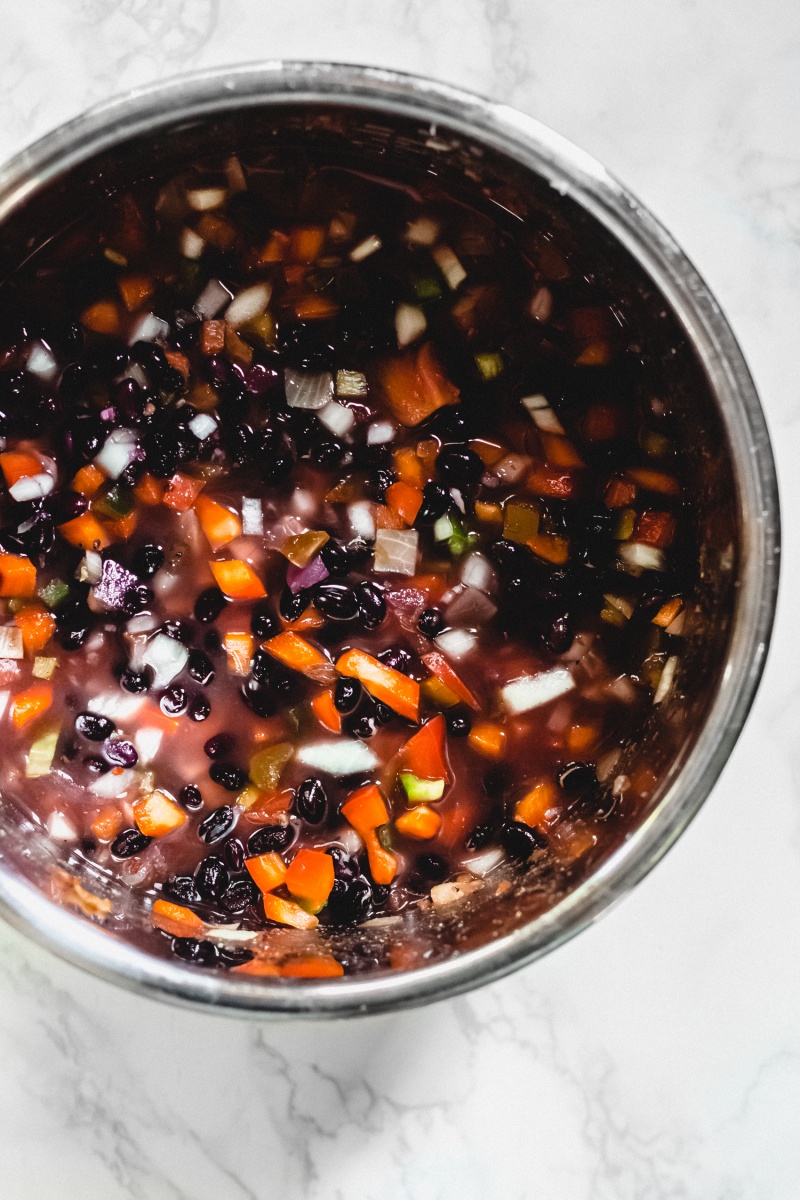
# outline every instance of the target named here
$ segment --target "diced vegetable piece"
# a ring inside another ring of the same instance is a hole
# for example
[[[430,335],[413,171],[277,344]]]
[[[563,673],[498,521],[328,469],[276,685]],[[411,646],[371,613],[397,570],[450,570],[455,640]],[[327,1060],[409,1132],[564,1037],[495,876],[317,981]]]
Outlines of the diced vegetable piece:
[[[390,360],[384,367],[380,377],[381,386],[388,405],[396,419],[406,426],[416,426],[443,406],[458,403],[459,391],[446,377],[435,356],[432,343],[426,342],[416,354]]]
[[[522,398],[520,402],[526,409],[538,428],[543,431],[555,434],[564,434],[564,429],[546,398],[543,394],[535,394]]]
[[[334,733],[342,733],[342,719],[334,704],[332,689],[326,689],[311,700],[311,707],[317,719],[324,728]]]
[[[531,788],[521,800],[517,802],[514,812],[514,820],[532,827],[544,824],[547,812],[557,806],[559,801],[559,793],[557,787],[551,781],[540,781]]]
[[[571,471],[546,464],[536,465],[525,481],[526,487],[530,492],[543,497],[565,500],[574,498],[578,490],[576,478]]]
[[[218,502],[205,495],[197,495],[194,505],[201,527],[213,550],[218,550],[242,535],[242,525],[237,515]]]
[[[319,410],[317,415],[320,422],[336,437],[343,438],[349,433],[356,421],[355,411],[332,399],[323,409]]]
[[[294,747],[291,743],[282,742],[262,748],[251,757],[249,768],[249,776],[253,784],[263,792],[273,792],[277,790],[282,772],[294,753]]]
[[[76,474],[72,481],[71,488],[77,492],[91,498],[105,481],[105,475],[93,464],[85,464]]]
[[[266,590],[250,565],[244,561],[235,559],[222,561],[211,561],[209,565],[216,582],[222,593],[230,599],[237,600],[257,599],[266,596]]]
[[[681,611],[683,606],[683,601],[679,598],[674,598],[661,606],[656,614],[652,619],[652,623],[666,629],[677,617]]]
[[[378,529],[375,536],[375,550],[373,568],[377,573],[397,573],[411,576],[415,574],[417,565],[419,536],[417,530]]]
[[[411,487],[422,488],[427,481],[423,462],[415,450],[410,447],[402,447],[394,452],[393,458],[395,470],[399,480]]]
[[[475,355],[475,362],[483,378],[488,381],[498,377],[505,368],[505,363],[501,354],[496,352],[484,352]]]
[[[541,533],[527,540],[527,545],[536,556],[556,565],[562,565],[568,561],[570,552],[570,541],[557,535]]]
[[[625,568],[630,574],[639,575],[645,570],[664,571],[666,567],[666,561],[663,551],[654,546],[638,542],[624,542],[619,549],[619,557]]]
[[[134,493],[138,501],[145,506],[153,507],[163,503],[166,485],[163,481],[155,479],[151,474],[145,473],[134,487]]]
[[[398,513],[405,523],[409,526],[413,525],[422,504],[423,496],[421,489],[399,481],[390,485],[386,490],[386,502],[391,509]]]
[[[453,628],[445,631],[435,639],[435,644],[452,659],[459,660],[476,650],[478,641],[477,634],[463,629]],[[490,608],[487,616],[491,616],[496,610],[493,603],[479,593],[474,593]],[[447,610],[450,615],[453,604]],[[459,601],[464,597],[458,597]]]
[[[203,937],[206,927],[202,919],[186,907],[159,898],[154,901],[152,909],[152,923],[157,928],[176,937]]]
[[[27,778],[38,778],[47,776],[50,772],[60,733],[60,729],[57,725],[43,731],[33,742],[26,757],[25,773]]]
[[[437,707],[443,709],[451,708],[460,703],[459,696],[433,675],[421,683],[421,692],[429,701]]]
[[[419,840],[429,840],[437,836],[442,824],[440,815],[425,804],[419,804],[413,809],[398,816],[394,823],[396,830],[403,835]]]
[[[101,579],[92,587],[92,594],[97,604],[110,611],[120,611],[124,606],[127,593],[138,584],[138,578],[115,560],[110,558],[103,561]]]
[[[307,532],[287,538],[281,549],[282,554],[295,566],[301,568],[306,567],[320,550],[329,540],[329,534],[324,531],[307,531]]]
[[[306,955],[296,957],[283,964],[280,969],[280,976],[294,978],[332,978],[341,977],[344,973],[343,965],[330,955]]]
[[[365,743],[352,738],[341,737],[333,741],[311,743],[300,747],[296,755],[296,760],[305,766],[314,770],[323,771],[336,777],[343,777],[373,770],[380,764],[375,753]]]
[[[149,837],[158,837],[163,836],[182,826],[187,821],[187,815],[183,809],[163,792],[157,790],[137,799],[133,804],[133,813],[135,822],[141,833]]]
[[[121,331],[121,326],[119,310],[116,303],[112,301],[98,301],[85,309],[80,316],[81,323],[87,328],[96,333],[110,335],[119,335]]]
[[[504,507],[503,512],[503,538],[522,544],[527,544],[531,538],[537,537],[540,518],[540,510],[537,505],[514,501],[508,501]]]
[[[425,331],[427,327],[427,320],[424,312],[420,307],[407,304],[399,304],[395,313],[395,324],[398,347],[403,349],[419,338]]]
[[[264,525],[262,504],[260,499],[255,497],[242,497],[242,531],[245,536],[262,536],[264,532]]]
[[[451,290],[455,291],[466,278],[467,274],[461,263],[451,248],[443,243],[435,247],[431,252],[433,258]]]
[[[614,477],[610,480],[605,489],[604,500],[607,508],[612,509],[631,507],[636,497],[636,486],[632,482]]]
[[[650,468],[629,468],[626,473],[627,478],[635,484],[647,491],[651,491],[672,496],[679,496],[681,492],[680,484],[672,475]]]
[[[271,298],[272,285],[263,281],[244,289],[237,294],[231,302],[225,312],[225,319],[229,326],[236,330],[250,321],[263,315]]]
[[[226,653],[228,669],[234,674],[244,676],[249,675],[254,649],[254,640],[250,632],[242,632],[230,631],[224,635],[223,644]]]
[[[319,678],[320,668],[329,667],[329,660],[322,652],[296,633],[291,631],[285,631],[263,643],[263,648],[279,660],[292,669]]]
[[[492,722],[482,721],[474,724],[467,738],[471,747],[484,756],[495,758],[501,757],[504,751],[506,732],[502,727]]]
[[[281,857],[277,853],[271,852],[245,859],[245,867],[256,885],[265,895],[283,884],[286,878],[287,869]]]
[[[421,779],[410,772],[404,771],[399,774],[400,781],[406,793],[407,798],[410,803],[420,803],[438,800],[442,798],[445,788],[445,779]]]
[[[394,855],[382,847],[377,835],[377,829],[389,822],[390,815],[386,805],[376,785],[370,784],[353,793],[342,807],[342,814],[362,838],[366,845],[372,878],[380,885],[386,885],[392,882],[397,869],[397,861]]]
[[[6,451],[0,454],[0,464],[7,487],[11,488],[22,479],[38,475],[42,470],[42,464],[39,458],[27,452]]]
[[[49,608],[56,608],[69,594],[69,585],[65,582],[58,579],[54,579],[38,590],[37,595]]]
[[[575,688],[575,680],[567,667],[556,667],[538,674],[521,677],[506,684],[501,690],[501,697],[506,711],[511,715],[517,715],[548,703]]]
[[[107,805],[95,817],[90,826],[92,834],[100,841],[111,842],[124,827],[125,819],[121,810],[117,806]]]
[[[49,683],[39,682],[33,684],[14,698],[11,711],[13,724],[18,728],[22,728],[30,722],[38,717],[51,706],[53,697],[53,688]]]
[[[477,699],[452,668],[443,655],[438,652],[431,652],[422,656],[422,660],[434,676],[442,682],[458,699],[476,711],[480,711],[480,705]]]
[[[35,605],[18,611],[14,619],[16,624],[22,631],[23,645],[25,653],[32,657],[45,647],[55,631],[56,622],[52,615],[41,606]]]
[[[296,903],[267,893],[263,898],[263,907],[267,919],[301,930],[309,930],[315,928],[318,924],[318,918],[312,914],[308,913]]]
[[[153,294],[155,287],[155,282],[151,276],[139,274],[128,274],[118,278],[117,284],[123,301],[128,312],[133,312],[144,305]]]
[[[367,379],[363,373],[349,370],[338,370],[336,374],[335,391],[337,396],[348,397],[362,397],[367,395],[368,391]]]
[[[419,780],[442,781],[449,784],[451,777],[446,750],[446,723],[443,716],[437,715],[426,722],[404,745],[399,752],[399,758],[403,768]],[[442,795],[441,791],[438,796],[425,798],[438,799]]]
[[[653,704],[660,704],[667,698],[673,686],[675,676],[679,661],[679,657],[673,655],[668,658],[665,664],[653,698]]]
[[[142,666],[150,666],[154,673],[153,688],[157,690],[166,687],[187,665],[189,658],[189,650],[180,642],[162,633],[159,633],[149,641],[141,655]]]
[[[334,865],[331,855],[316,850],[303,848],[298,851],[288,869],[285,880],[287,889],[303,908],[314,914],[318,913],[326,903],[335,882]]]
[[[47,680],[51,679],[58,665],[58,659],[53,657],[37,657],[34,660],[32,671],[33,678]]]
[[[36,568],[29,558],[10,554],[0,553],[0,597],[25,599],[33,597],[36,591]]]
[[[189,423],[188,427],[195,437],[200,441],[204,441],[217,431],[218,427],[218,423],[207,411],[200,411]],[[195,400],[201,397],[195,396]]]
[[[110,543],[110,539],[106,531],[97,519],[91,512],[87,512],[59,526],[58,531],[67,542],[84,550],[104,550]]]
[[[0,659],[21,660],[24,656],[24,644],[22,630],[17,626],[0,626]]]
[[[673,541],[676,529],[676,520],[671,514],[665,512],[645,511],[638,516],[633,533],[634,542],[646,544],[662,549],[668,547]]]
[[[419,684],[400,672],[380,662],[363,651],[356,649],[351,649],[343,654],[336,662],[336,670],[347,676],[357,678],[374,698],[385,703],[396,712],[415,722],[419,720]]]
[[[129,516],[135,505],[135,495],[131,487],[119,481],[106,481],[98,490],[93,498],[91,507],[92,511],[102,517],[116,520]]]
[[[312,373],[285,367],[284,372],[284,382],[287,405],[292,408],[319,410],[329,403],[333,396],[333,378],[330,372]]]
[[[191,477],[178,472],[169,480],[163,498],[163,504],[177,513],[185,513],[193,507],[204,485],[204,480]]]

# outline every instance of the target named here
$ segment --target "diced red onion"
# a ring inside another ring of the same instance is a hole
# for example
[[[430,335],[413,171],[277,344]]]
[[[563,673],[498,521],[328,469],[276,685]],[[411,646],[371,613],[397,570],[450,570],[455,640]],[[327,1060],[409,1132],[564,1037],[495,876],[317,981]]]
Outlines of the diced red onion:
[[[195,311],[202,320],[211,320],[232,300],[232,294],[218,279],[211,279],[207,283],[193,306]]]
[[[329,572],[320,556],[316,555],[306,566],[301,568],[290,563],[287,569],[286,580],[289,589],[295,594],[307,588],[314,586],[328,578]]]
[[[284,382],[287,405],[294,408],[317,410],[324,408],[333,397],[333,379],[330,372],[313,373],[286,367],[284,371]]]

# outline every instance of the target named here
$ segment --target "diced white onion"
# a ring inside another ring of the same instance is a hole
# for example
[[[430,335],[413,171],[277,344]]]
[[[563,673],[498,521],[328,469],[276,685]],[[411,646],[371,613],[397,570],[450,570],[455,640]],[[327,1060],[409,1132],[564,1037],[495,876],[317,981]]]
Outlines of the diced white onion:
[[[242,531],[245,536],[258,536],[263,535],[264,531],[263,511],[260,499],[243,497],[242,502]]]
[[[451,518],[446,514],[435,520],[433,527],[434,539],[438,542],[446,541],[451,537],[454,532],[454,527]]]
[[[92,550],[86,550],[75,574],[76,579],[80,582],[94,585],[99,582],[102,576],[103,564],[102,556],[99,552]]]
[[[667,660],[653,698],[653,703],[658,704],[662,703],[668,695],[672,687],[679,660],[678,656],[670,656]]]
[[[138,728],[133,735],[133,741],[139,756],[140,763],[146,765],[152,762],[158,752],[163,736],[163,730],[156,727],[145,727]]]
[[[682,609],[679,613],[667,628],[665,632],[672,636],[683,636],[686,618],[686,609]]]
[[[46,828],[49,835],[54,841],[69,842],[77,841],[77,832],[74,826],[62,812],[54,811],[48,817],[46,821]]]
[[[149,643],[142,657],[143,664],[152,668],[154,672],[153,688],[158,689],[166,687],[185,667],[189,658],[189,651],[182,643],[159,632]]]
[[[10,659],[21,660],[24,656],[22,629],[15,625],[10,626],[0,626],[0,659]]]
[[[324,771],[332,775],[342,777],[372,770],[378,765],[379,760],[373,751],[363,742],[354,739],[338,738],[336,740],[326,741],[303,745],[297,752],[295,759],[303,765],[312,769]]]
[[[417,530],[378,529],[375,536],[374,570],[379,573],[395,573],[413,576],[416,572],[419,536]]]
[[[465,625],[471,627],[479,627],[494,616],[497,611],[497,607],[485,592],[474,587],[464,587],[447,606],[445,613],[448,624],[453,625]]]
[[[466,509],[463,497],[460,491],[454,487],[449,490],[449,495],[462,514],[465,514]]]
[[[548,287],[541,287],[536,292],[531,300],[529,308],[530,315],[536,320],[543,323],[548,321],[552,315],[553,307],[553,298],[552,293]]]
[[[211,320],[232,300],[232,293],[219,280],[211,278],[206,284],[194,304],[194,310],[202,320]]]
[[[366,541],[372,541],[376,535],[376,530],[373,504],[368,500],[352,502],[348,507],[348,517],[354,533],[360,538]]]
[[[127,694],[119,689],[113,692],[104,693],[89,699],[86,705],[88,711],[106,716],[119,722],[133,719],[148,702],[147,696]]]
[[[49,348],[41,342],[36,342],[28,355],[26,366],[28,372],[44,380],[52,380],[58,372],[58,365]]]
[[[153,612],[143,612],[134,616],[126,623],[125,628],[126,633],[133,635],[152,631],[159,624],[158,619]]]
[[[260,930],[243,929],[230,925],[208,927],[205,931],[204,938],[210,941],[234,945],[245,945],[260,936]]]
[[[225,315],[225,320],[232,328],[237,329],[248,322],[262,316],[265,312],[271,296],[272,287],[270,283],[262,282],[244,289],[235,296],[226,310]]]
[[[110,434],[103,447],[94,460],[95,465],[105,473],[109,478],[117,479],[140,454],[135,431],[127,429],[117,429]]]
[[[333,394],[333,379],[330,372],[311,373],[286,367],[284,371],[284,384],[287,403],[289,407],[312,410],[322,409],[331,401]]]
[[[526,456],[513,453],[509,453],[498,462],[492,465],[491,470],[505,485],[512,485],[520,481],[531,467],[531,460]]]
[[[149,342],[166,339],[170,331],[170,327],[168,323],[152,313],[145,313],[135,321],[129,333],[128,344],[133,345],[138,341]]]
[[[433,246],[439,237],[440,228],[439,223],[428,217],[420,217],[406,226],[405,239],[410,245],[425,246]]]
[[[186,227],[181,230],[179,242],[179,249],[182,256],[191,260],[198,260],[202,255],[206,245],[205,240],[191,228]]]
[[[467,274],[463,266],[451,248],[445,244],[441,244],[432,251],[433,258],[451,290],[455,291],[466,278]]]
[[[506,859],[503,848],[497,847],[463,861],[462,865],[472,874],[481,878],[485,876]]]
[[[423,334],[427,327],[427,321],[423,310],[417,306],[406,304],[400,304],[396,310],[395,319],[395,324],[398,346],[400,350],[410,344]]]
[[[548,402],[544,394],[535,394],[522,398],[521,403],[526,409],[538,428],[546,432],[563,435],[565,431]]]
[[[381,248],[382,244],[381,240],[378,236],[373,234],[365,239],[350,251],[349,258],[354,262],[358,262],[362,261]]]
[[[337,396],[352,397],[362,397],[367,395],[368,387],[366,376],[362,373],[350,370],[337,370],[335,389]]]
[[[110,771],[100,776],[89,785],[89,790],[95,795],[103,799],[113,799],[119,796],[133,786],[137,779],[136,773],[129,769],[116,774]]]
[[[355,422],[355,413],[333,399],[318,412],[318,418],[335,436],[342,437],[348,433]]]
[[[486,557],[475,551],[466,558],[461,568],[460,577],[462,583],[469,587],[476,588],[488,594],[494,592],[497,580],[495,569]]]
[[[337,839],[350,856],[355,856],[363,850],[363,842],[359,834],[351,826],[346,825],[337,833]]]
[[[187,192],[187,202],[194,211],[208,211],[219,207],[224,204],[227,196],[227,189],[219,187],[196,188]]]
[[[517,715],[548,703],[576,687],[571,671],[563,667],[557,667],[533,676],[525,676],[507,683],[501,690],[502,699],[507,712],[512,715]]]
[[[290,502],[292,511],[300,517],[310,517],[318,512],[318,500],[314,493],[307,489],[303,488],[298,488],[293,491]]]
[[[243,168],[237,155],[233,154],[228,159],[225,165],[225,174],[231,194],[247,190],[247,179]]]
[[[395,425],[388,421],[378,421],[368,427],[366,435],[366,440],[368,445],[377,445],[389,442],[394,438],[396,431]]]
[[[477,634],[463,629],[448,629],[435,638],[435,645],[450,658],[457,660],[465,657],[476,648],[478,640]]]
[[[604,782],[611,777],[622,756],[622,752],[621,747],[617,746],[612,748],[598,759],[595,768],[595,772],[597,777],[600,782]]]
[[[188,427],[198,440],[203,441],[214,433],[218,427],[217,421],[208,413],[204,412],[200,412],[193,418]]]
[[[30,476],[24,476],[9,488],[9,494],[16,502],[22,502],[40,498],[47,495],[53,490],[55,480],[49,475],[43,472]]]
[[[137,362],[131,362],[123,374],[120,379],[132,379],[144,390],[149,389],[149,380],[143,365]]]
[[[10,692],[7,690],[3,691],[0,691],[0,718],[4,715],[10,699]]]
[[[629,573],[637,575],[646,570],[663,571],[666,567],[666,558],[660,549],[646,543],[628,542],[620,545],[618,553],[622,564]]]

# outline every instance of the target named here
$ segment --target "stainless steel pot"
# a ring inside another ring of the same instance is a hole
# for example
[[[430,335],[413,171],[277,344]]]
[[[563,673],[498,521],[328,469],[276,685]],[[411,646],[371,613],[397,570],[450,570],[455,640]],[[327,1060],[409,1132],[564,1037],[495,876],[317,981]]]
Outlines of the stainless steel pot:
[[[521,884],[509,901],[469,905],[432,928],[453,953],[419,970],[323,982],[236,978],[208,973],[145,953],[52,901],[45,883],[58,853],[5,801],[0,808],[0,905],[8,921],[71,962],[144,994],[251,1015],[350,1015],[422,1004],[487,982],[539,957],[583,929],[644,876],[684,830],[709,793],[742,728],[763,668],[774,612],[778,579],[779,511],[774,467],[764,418],[742,354],[712,294],[663,227],[594,160],[525,114],[442,84],[374,69],[336,65],[277,62],[201,73],[135,92],[93,110],[34,144],[0,170],[0,263],[4,272],[89,203],[93,193],[146,168],[234,143],[244,128],[267,138],[289,130],[292,137],[339,138],[380,171],[384,156],[471,179],[480,187],[512,193],[524,214],[526,199],[568,209],[606,244],[623,248],[652,320],[673,320],[689,372],[695,372],[709,400],[700,413],[686,411],[687,442],[695,456],[702,569],[699,603],[703,614],[676,697],[647,728],[642,745],[660,778],[640,825],[588,877],[545,903]]]

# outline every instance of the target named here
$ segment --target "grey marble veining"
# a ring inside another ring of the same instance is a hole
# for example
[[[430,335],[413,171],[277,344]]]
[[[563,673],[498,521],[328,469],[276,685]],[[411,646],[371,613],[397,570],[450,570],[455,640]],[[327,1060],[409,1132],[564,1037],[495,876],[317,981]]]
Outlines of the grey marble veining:
[[[800,8],[782,0],[573,0],[566,6],[534,0],[338,0],[271,0],[30,0],[4,9],[0,51],[0,155],[4,158],[53,126],[112,93],[185,69],[265,57],[330,58],[416,70],[482,91],[528,110],[600,158],[633,188],[677,236],[722,301],[756,376],[775,440],[786,522],[783,600],[767,675],[748,727],[709,803],[669,857],[631,897],[593,929],[545,961],[491,988],[426,1010],[347,1024],[247,1024],[155,1005],[88,978],[0,927],[0,1194],[12,1200],[484,1200],[795,1200],[800,1192],[800,761],[797,627],[800,421],[797,351],[800,334]]]

